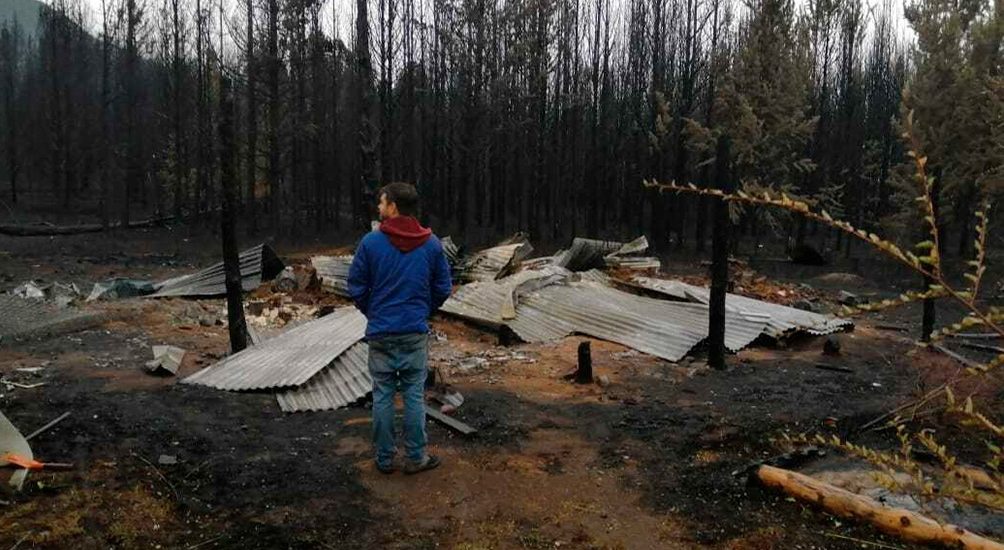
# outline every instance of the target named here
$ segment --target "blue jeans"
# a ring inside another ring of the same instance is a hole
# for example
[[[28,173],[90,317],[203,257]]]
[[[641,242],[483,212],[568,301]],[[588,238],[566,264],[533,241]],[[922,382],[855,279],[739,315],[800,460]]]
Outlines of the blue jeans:
[[[369,340],[368,368],[373,380],[373,439],[377,464],[382,467],[390,467],[396,452],[394,424],[394,397],[397,390],[401,391],[404,403],[404,444],[407,458],[414,463],[424,461],[427,441],[424,402],[424,388],[427,375],[427,356],[428,334],[414,333],[388,336]]]

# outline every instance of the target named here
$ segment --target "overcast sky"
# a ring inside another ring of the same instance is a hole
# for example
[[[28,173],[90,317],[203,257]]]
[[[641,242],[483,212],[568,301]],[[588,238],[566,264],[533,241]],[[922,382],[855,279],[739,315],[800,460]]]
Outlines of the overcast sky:
[[[337,21],[337,35],[348,43],[354,34],[355,0],[324,0],[321,19],[325,32],[331,34],[335,24],[331,21]],[[865,14],[867,23],[871,27],[873,16],[869,13],[880,14],[883,3],[888,1],[901,38],[912,40],[913,34],[903,17],[904,0],[865,0],[868,7]],[[235,32],[240,32],[243,25],[243,0],[202,0],[208,5],[223,3],[225,19],[231,21],[230,26],[237,25]],[[86,6],[88,23],[91,28],[96,31],[100,21],[101,0],[80,0]],[[148,13],[160,10],[166,0],[136,0],[146,6]],[[627,0],[611,0],[616,12],[620,12],[616,6],[626,4]],[[189,11],[194,10],[195,0],[183,0]],[[213,27],[216,28],[219,22],[216,14]],[[375,5],[371,10],[371,18],[376,12]],[[799,4],[804,4],[806,0],[795,0]],[[256,4],[260,4],[262,0],[256,0]],[[52,0],[40,0],[47,3]],[[422,4],[426,0],[417,0]]]

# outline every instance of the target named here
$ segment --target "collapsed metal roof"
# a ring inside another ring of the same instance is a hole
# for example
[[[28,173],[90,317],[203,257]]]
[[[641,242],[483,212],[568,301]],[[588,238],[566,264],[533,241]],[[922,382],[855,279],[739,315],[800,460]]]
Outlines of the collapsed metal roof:
[[[678,361],[707,336],[708,310],[705,305],[660,300],[634,295],[590,281],[584,281],[559,268],[537,272],[521,272],[509,278],[493,282],[473,283],[458,290],[443,306],[443,311],[494,327],[506,326],[523,340],[529,342],[548,342],[576,333],[616,342],[671,361]],[[735,352],[748,345],[762,333],[767,323],[766,316],[726,314],[726,346]]]
[[[336,409],[350,404],[362,398],[372,390],[372,379],[368,370],[368,345],[364,342],[358,342],[350,347],[306,383],[300,386],[280,391],[276,395],[280,408],[285,412],[314,411]]]
[[[515,271],[521,261],[529,256],[534,249],[523,234],[518,234],[497,246],[480,251],[461,261],[457,267],[457,278],[464,281],[493,281],[504,277]]]
[[[726,297],[726,308],[728,312],[734,312],[748,316],[759,316],[767,319],[766,335],[776,338],[781,337],[791,332],[802,331],[815,335],[825,335],[840,331],[853,325],[852,321],[825,315],[729,293]],[[710,300],[710,292],[708,288],[700,287],[679,281],[665,280],[648,277],[634,277],[631,282],[643,288],[668,296],[697,303],[708,304]]]
[[[226,291],[225,286],[225,275],[223,263],[218,263],[196,273],[172,278],[155,284],[155,293],[148,296],[153,298],[164,297],[203,297],[224,295]],[[258,287],[262,281],[274,278],[285,267],[272,248],[265,244],[260,244],[241,253],[239,257],[243,289],[248,292]]]
[[[584,271],[607,267],[620,267],[636,269],[656,269],[660,267],[659,258],[640,256],[650,248],[646,236],[642,236],[627,243],[583,238],[574,238],[571,247],[555,254],[551,260],[551,264],[574,271]]]
[[[344,297],[349,297],[347,281],[351,264],[353,259],[353,255],[342,255],[340,256],[315,256],[311,258],[311,263],[320,279],[323,286],[337,295]]]
[[[363,338],[366,326],[366,318],[355,307],[344,307],[318,319],[305,323],[233,355],[183,380],[184,383],[203,385],[223,390],[249,390],[298,386],[308,381],[351,346]]]

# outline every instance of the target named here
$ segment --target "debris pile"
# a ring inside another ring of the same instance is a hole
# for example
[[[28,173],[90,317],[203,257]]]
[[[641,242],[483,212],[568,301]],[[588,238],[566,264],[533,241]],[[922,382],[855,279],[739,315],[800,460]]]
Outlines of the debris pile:
[[[649,246],[644,237],[625,243],[576,238],[568,249],[546,258],[527,259],[534,247],[519,233],[501,244],[465,258],[457,256],[458,248],[449,240],[457,280],[468,282],[458,287],[440,310],[530,343],[552,342],[576,333],[618,343],[672,362],[683,359],[708,336],[708,289],[678,281],[669,281],[638,275],[658,267],[658,259],[644,256]],[[343,407],[364,397],[372,387],[367,367],[368,346],[362,341],[366,320],[354,307],[340,307],[323,316],[324,310],[306,306],[295,312],[290,296],[280,295],[264,301],[252,301],[247,306],[249,326],[268,327],[302,323],[255,345],[185,379],[183,383],[203,385],[224,390],[266,390],[275,392],[282,411],[314,411]],[[732,294],[727,297],[726,346],[735,353],[763,335],[780,338],[796,330],[825,335],[850,326],[848,321]],[[315,256],[310,260],[325,290],[344,296],[352,256]],[[459,369],[478,369],[501,361],[534,359],[517,353],[498,357],[485,355],[454,358]],[[448,398],[444,405],[456,407],[456,399]],[[283,279],[292,280],[292,272]]]
[[[196,273],[177,277],[153,284],[155,292],[149,296],[153,298],[170,297],[199,297],[220,296],[226,294],[224,267],[222,262]],[[243,290],[248,291],[256,289],[262,282],[275,278],[286,267],[268,244],[260,244],[241,253],[239,257]]]

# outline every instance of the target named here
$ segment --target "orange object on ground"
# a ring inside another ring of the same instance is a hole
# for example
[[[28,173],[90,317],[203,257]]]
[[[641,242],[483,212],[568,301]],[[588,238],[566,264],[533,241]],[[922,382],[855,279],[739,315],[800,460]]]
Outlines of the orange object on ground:
[[[72,468],[72,464],[58,463],[45,463],[16,454],[9,453],[0,457],[0,462],[4,462],[27,470],[58,469],[67,469]]]

